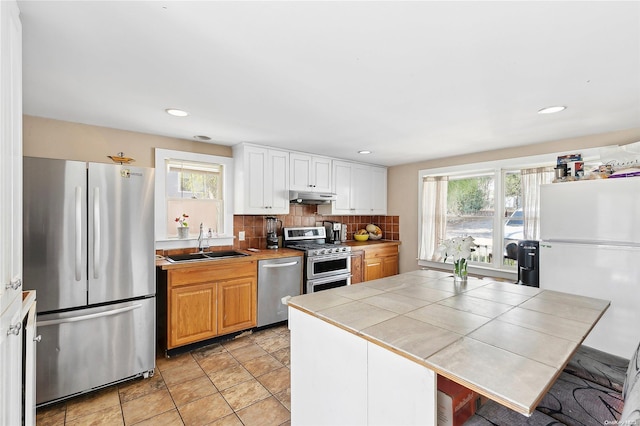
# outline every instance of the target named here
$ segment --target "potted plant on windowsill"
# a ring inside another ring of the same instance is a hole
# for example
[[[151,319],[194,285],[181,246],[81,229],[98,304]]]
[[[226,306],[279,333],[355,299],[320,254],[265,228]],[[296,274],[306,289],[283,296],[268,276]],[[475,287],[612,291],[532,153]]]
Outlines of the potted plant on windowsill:
[[[178,224],[177,230],[178,232],[178,238],[183,239],[189,238],[188,237],[189,233],[189,229],[187,221],[186,221],[189,216],[183,212],[182,216],[176,218],[175,220]]]

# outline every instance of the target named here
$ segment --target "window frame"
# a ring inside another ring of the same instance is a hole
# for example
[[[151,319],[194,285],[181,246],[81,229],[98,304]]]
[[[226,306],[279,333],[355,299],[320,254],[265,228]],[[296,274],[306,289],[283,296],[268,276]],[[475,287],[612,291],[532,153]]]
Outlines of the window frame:
[[[418,233],[420,241],[423,231],[422,222],[423,218],[422,205],[422,185],[425,178],[431,176],[447,176],[457,178],[475,176],[483,174],[493,174],[495,181],[494,212],[504,211],[505,201],[503,184],[505,173],[528,168],[556,165],[558,155],[565,155],[566,151],[545,154],[473,163],[462,164],[419,170],[418,175]],[[502,264],[502,256],[494,256],[491,264],[469,263],[468,269],[469,273],[492,277],[508,279],[515,282],[517,278],[517,267]],[[493,248],[502,247],[504,218],[499,214],[494,214],[494,225]],[[418,266],[423,267],[441,269],[450,269],[450,262],[444,263],[419,258],[420,249],[418,245],[416,254]],[[581,152],[584,162],[598,160],[600,147],[589,149],[576,149],[571,152]]]
[[[169,238],[166,229],[167,216],[166,171],[165,165],[167,160],[173,160],[217,164],[222,164],[222,187],[224,211],[224,231],[218,230],[218,235],[209,241],[211,246],[224,246],[233,245],[234,181],[234,161],[232,157],[225,157],[213,155],[155,148],[155,228],[156,248],[165,249],[197,246],[198,232],[192,233],[188,239]]]

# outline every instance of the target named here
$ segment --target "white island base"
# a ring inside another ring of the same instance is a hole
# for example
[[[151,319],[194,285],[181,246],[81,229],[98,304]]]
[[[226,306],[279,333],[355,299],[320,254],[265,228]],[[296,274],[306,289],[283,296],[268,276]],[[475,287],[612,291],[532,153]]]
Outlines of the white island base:
[[[429,369],[374,343],[295,308],[289,307],[289,327],[291,331],[291,420],[293,425],[436,425],[437,407],[436,401],[437,374]]]

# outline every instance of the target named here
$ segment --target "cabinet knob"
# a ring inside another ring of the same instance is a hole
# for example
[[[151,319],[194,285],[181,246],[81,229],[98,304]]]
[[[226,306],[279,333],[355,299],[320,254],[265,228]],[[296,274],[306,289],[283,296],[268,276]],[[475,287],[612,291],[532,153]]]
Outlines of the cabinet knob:
[[[41,342],[42,336],[40,335],[38,335],[33,338],[33,340],[34,342],[39,343]]]
[[[19,278],[15,278],[17,279],[11,280],[9,284],[7,284],[5,288],[7,289],[12,288],[10,289],[17,290],[22,284],[21,279]]]
[[[22,328],[22,323],[21,322],[9,327],[9,330],[7,331],[7,335],[16,335],[16,336],[20,334],[21,326]]]

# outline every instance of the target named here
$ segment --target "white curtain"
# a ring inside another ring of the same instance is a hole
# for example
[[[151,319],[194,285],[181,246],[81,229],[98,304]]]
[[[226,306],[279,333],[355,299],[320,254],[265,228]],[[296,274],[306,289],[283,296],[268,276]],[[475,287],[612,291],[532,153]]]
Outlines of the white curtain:
[[[440,177],[425,177],[423,181],[422,196],[422,234],[419,243],[419,259],[424,260],[440,260],[435,258],[435,251],[441,242],[445,237],[446,231],[447,192],[448,176],[442,176]]]
[[[539,215],[540,209],[540,185],[552,182],[554,175],[553,168],[547,167],[538,167],[540,168],[525,169],[521,170],[521,180],[523,199],[523,212],[524,224],[523,235],[524,239],[537,240],[540,238],[540,219]]]

